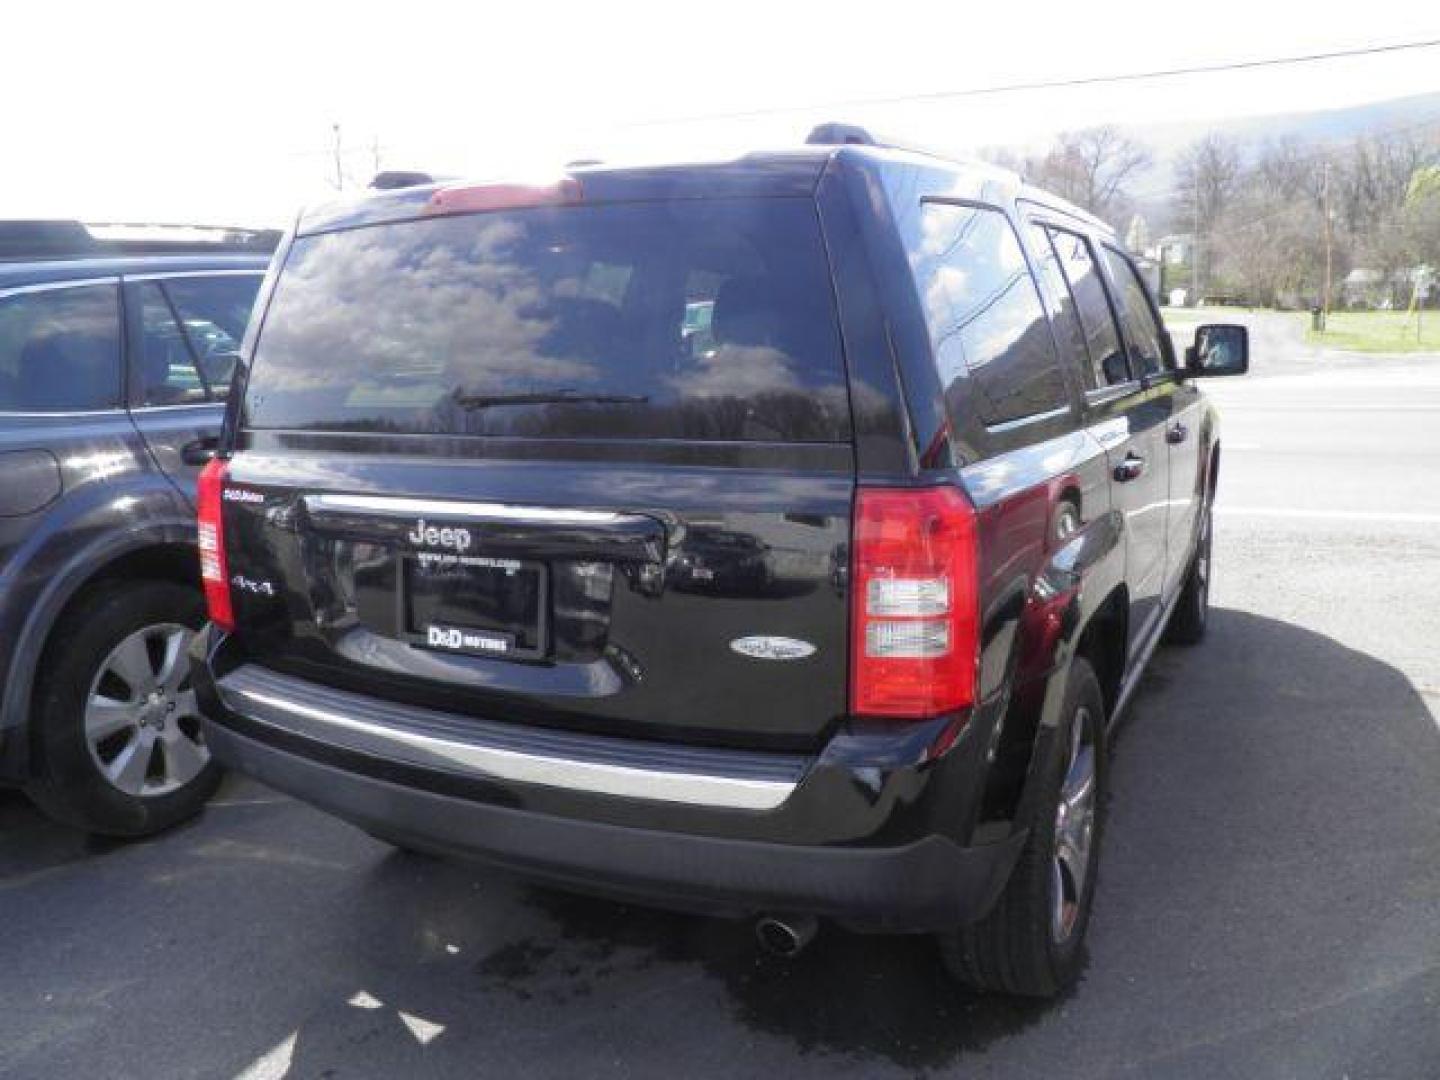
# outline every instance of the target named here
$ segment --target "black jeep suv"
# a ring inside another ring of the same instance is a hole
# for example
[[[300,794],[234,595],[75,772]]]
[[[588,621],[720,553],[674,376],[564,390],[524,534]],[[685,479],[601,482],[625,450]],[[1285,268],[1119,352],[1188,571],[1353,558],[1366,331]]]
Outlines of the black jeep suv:
[[[238,345],[278,232],[82,226],[79,222],[0,222],[0,782],[23,785],[39,805],[67,822],[101,833],[138,835],[166,827],[199,808],[219,778],[205,746],[189,677],[187,643],[203,622],[193,496],[201,459],[213,452]]]
[[[1101,223],[1002,172],[887,148],[847,144],[669,167],[578,167],[551,184],[430,185],[301,216],[263,288],[219,456],[200,480],[200,532],[212,627],[196,645],[207,736],[216,757],[403,847],[478,856],[563,886],[728,915],[767,914],[770,937],[798,944],[819,915],[868,930],[938,932],[949,967],[972,985],[1048,995],[1073,978],[1094,884],[1107,735],[1163,630],[1191,642],[1204,632],[1211,502],[1219,460],[1218,425],[1192,377],[1244,371],[1247,345],[1240,327],[1207,327],[1182,368],[1136,268]]]

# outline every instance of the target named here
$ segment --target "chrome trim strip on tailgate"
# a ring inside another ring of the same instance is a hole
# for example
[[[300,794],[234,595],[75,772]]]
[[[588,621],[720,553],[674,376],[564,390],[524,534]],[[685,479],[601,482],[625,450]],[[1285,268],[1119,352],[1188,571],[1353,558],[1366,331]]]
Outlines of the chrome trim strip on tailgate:
[[[650,523],[651,519],[637,515],[605,511],[582,510],[434,499],[338,494],[311,494],[304,497],[307,508],[322,512],[359,513],[404,516],[426,516],[514,523],[557,525],[614,525],[633,521]]]
[[[466,723],[466,718],[425,710],[403,709],[404,725],[357,715],[366,710],[357,701],[354,711],[345,707],[346,692],[316,687],[321,704],[301,703],[283,692],[287,676],[260,676],[248,665],[218,681],[217,689],[228,708],[257,722],[344,748],[424,767],[597,794],[729,809],[768,810],[777,808],[793,793],[803,772],[802,759],[776,756],[774,766],[756,767],[757,755],[735,752],[735,769],[750,776],[725,775],[576,758],[497,745],[482,736],[496,725],[476,719],[474,738],[455,730]],[[621,744],[629,757],[645,743],[588,736],[550,738],[544,731],[536,731],[537,741]],[[672,758],[686,751],[656,746],[657,756]]]

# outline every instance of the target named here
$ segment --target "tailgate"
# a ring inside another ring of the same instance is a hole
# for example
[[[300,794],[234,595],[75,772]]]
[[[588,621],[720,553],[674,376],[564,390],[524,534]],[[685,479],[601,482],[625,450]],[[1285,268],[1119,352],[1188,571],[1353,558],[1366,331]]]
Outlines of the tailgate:
[[[475,477],[466,470],[390,458],[347,460],[340,486],[333,457],[246,453],[234,457],[224,500],[233,595],[246,651],[270,666],[392,698],[494,718],[577,726],[649,737],[774,746],[811,746],[844,713],[846,700],[846,568],[852,482],[848,450],[812,452],[806,470],[580,463],[486,463]]]

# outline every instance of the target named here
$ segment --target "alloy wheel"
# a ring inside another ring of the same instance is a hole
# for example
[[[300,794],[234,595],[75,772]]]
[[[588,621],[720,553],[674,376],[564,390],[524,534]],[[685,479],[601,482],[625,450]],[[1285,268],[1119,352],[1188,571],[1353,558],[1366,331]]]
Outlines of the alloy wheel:
[[[1089,872],[1096,811],[1096,754],[1094,717],[1084,706],[1076,710],[1071,722],[1066,771],[1061,787],[1056,814],[1052,863],[1052,902],[1051,935],[1056,944],[1065,942],[1072,934],[1079,916]]]
[[[145,626],[122,639],[99,666],[86,699],[84,722],[87,746],[100,773],[119,791],[132,796],[159,796],[175,791],[194,779],[210,760],[209,752],[201,740],[199,710],[191,680],[188,650],[195,631],[181,624],[167,623]]]

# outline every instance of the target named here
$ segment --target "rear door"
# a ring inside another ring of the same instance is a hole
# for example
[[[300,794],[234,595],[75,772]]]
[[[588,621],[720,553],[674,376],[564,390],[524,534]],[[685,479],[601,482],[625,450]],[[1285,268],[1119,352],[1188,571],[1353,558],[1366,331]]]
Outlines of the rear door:
[[[189,501],[193,499],[201,452],[217,439],[244,331],[263,274],[258,271],[175,272],[127,276],[124,284],[129,365],[128,397],[131,416],[158,466]]]
[[[1131,603],[1129,643],[1132,654],[1144,646],[1160,612],[1165,580],[1169,486],[1169,459],[1165,433],[1172,416],[1171,386],[1145,387],[1146,364],[1143,341],[1129,324],[1102,272],[1100,251],[1083,229],[1052,220],[1043,224],[1070,292],[1084,333],[1090,364],[1086,376],[1086,426],[1105,449],[1112,477],[1112,505],[1123,515],[1126,540],[1126,574]]]
[[[854,468],[843,358],[816,209],[810,198],[763,198],[534,207],[445,216],[299,238],[290,251],[255,347],[224,504],[239,641],[256,661],[315,680],[476,715],[648,737],[766,747],[812,747],[845,712],[847,608],[844,596]]]

